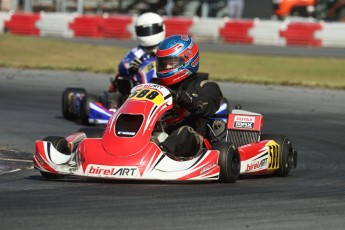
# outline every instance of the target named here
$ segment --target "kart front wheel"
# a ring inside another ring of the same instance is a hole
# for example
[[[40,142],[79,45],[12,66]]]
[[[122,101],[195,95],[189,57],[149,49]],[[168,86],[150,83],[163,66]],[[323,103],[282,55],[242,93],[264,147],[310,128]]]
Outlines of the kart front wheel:
[[[69,147],[68,146],[67,140],[63,137],[55,136],[48,136],[43,139],[43,141],[51,142],[55,149],[62,153],[67,155],[71,155],[71,152]],[[41,175],[46,178],[49,179],[60,179],[64,177],[63,175],[47,172],[40,171]]]
[[[220,153],[218,161],[218,164],[220,168],[220,179],[219,177],[220,182],[224,182],[233,183],[237,180],[240,174],[240,164],[241,166],[240,156],[238,151],[234,144],[233,144],[226,142],[217,142],[212,145],[212,149],[214,150],[218,150]]]
[[[81,120],[83,125],[90,125],[89,121],[90,107],[90,103],[93,102],[98,101],[98,97],[96,95],[86,94],[84,98],[83,97],[82,105]]]

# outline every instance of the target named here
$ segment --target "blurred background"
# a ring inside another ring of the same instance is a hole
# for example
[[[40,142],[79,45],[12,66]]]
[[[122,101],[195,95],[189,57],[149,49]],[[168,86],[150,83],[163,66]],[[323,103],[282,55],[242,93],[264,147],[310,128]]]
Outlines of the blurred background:
[[[0,0],[0,33],[7,33],[17,35],[27,35],[47,37],[78,38],[106,38],[126,40],[135,40],[134,25],[137,16],[146,12],[155,12],[163,16],[166,26],[167,36],[174,34],[189,34],[200,42],[276,46],[284,47],[289,46],[322,47],[345,47],[345,0]]]
[[[141,14],[149,11],[168,16],[203,17],[213,17],[217,18],[228,17],[232,17],[230,4],[243,4],[235,9],[241,18],[260,18],[264,19],[273,18],[283,19],[290,16],[311,17],[316,19],[340,21],[345,19],[345,0],[0,0],[1,11],[26,12],[77,12],[81,14],[101,14],[105,13],[114,14],[126,14],[128,15]]]
[[[38,12],[42,11],[51,12],[71,12],[100,14],[104,13],[119,14],[139,14],[150,11],[151,12],[157,12],[158,14],[170,16],[189,16],[212,17],[224,17],[228,15],[227,0],[191,0],[187,1],[181,0],[1,0],[1,11],[13,11]],[[272,0],[244,0],[246,7],[244,8],[243,17],[257,17],[270,18],[272,11]]]

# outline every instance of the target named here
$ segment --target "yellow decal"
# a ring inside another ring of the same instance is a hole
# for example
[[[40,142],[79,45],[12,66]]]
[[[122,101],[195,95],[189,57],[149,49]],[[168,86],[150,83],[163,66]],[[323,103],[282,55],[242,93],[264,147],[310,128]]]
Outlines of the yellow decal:
[[[153,62],[148,65],[144,67],[143,71],[146,73],[150,71],[151,70],[156,68],[156,62]]]
[[[268,148],[268,169],[273,170],[278,169],[279,167],[279,162],[280,156],[279,158],[280,150],[280,146],[276,142],[272,140],[273,141],[269,141],[266,145]]]
[[[130,96],[131,99],[140,100],[146,100],[151,101],[157,105],[157,106],[161,105],[164,101],[164,100],[163,96],[159,93],[160,92],[154,89],[144,88],[135,92],[131,95]]]

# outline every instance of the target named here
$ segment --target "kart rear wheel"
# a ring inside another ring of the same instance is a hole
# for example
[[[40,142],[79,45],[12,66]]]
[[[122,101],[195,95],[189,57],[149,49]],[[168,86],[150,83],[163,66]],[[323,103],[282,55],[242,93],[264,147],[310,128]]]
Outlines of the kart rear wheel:
[[[83,125],[90,125],[89,120],[90,107],[90,103],[93,102],[98,101],[98,96],[89,94],[86,94],[84,98],[83,99],[82,105],[81,120]]]
[[[46,141],[51,142],[54,147],[55,148],[60,152],[67,155],[71,155],[71,152],[68,146],[68,144],[65,138],[64,137],[54,136],[48,136],[43,139],[43,141]],[[49,179],[59,179],[64,177],[63,175],[47,172],[40,171],[41,175],[46,178]]]
[[[220,153],[219,157],[218,164],[220,167],[220,179],[219,177],[220,182],[234,183],[238,178],[240,174],[240,164],[241,166],[240,156],[238,151],[234,144],[232,144],[228,142],[217,142],[212,145],[212,149],[214,150],[218,150]]]
[[[280,147],[279,156],[279,168],[278,170],[274,172],[274,175],[282,177],[285,177],[289,174],[292,167],[288,165],[294,165],[294,167],[296,167],[297,161],[297,156],[294,150],[293,150],[291,141],[285,136],[284,135],[272,134],[264,134],[262,135],[261,136],[261,140],[273,140],[277,143],[278,143]]]
[[[106,128],[96,127],[83,127],[85,128],[81,128],[77,131],[80,132],[81,132],[85,133],[86,137],[89,138],[101,138],[103,136],[105,129]]]
[[[62,96],[62,113],[64,118],[68,120],[75,118],[75,117],[77,115],[73,114],[73,108],[72,99],[73,95],[78,93],[81,94],[86,94],[86,90],[82,88],[67,88],[63,91]]]

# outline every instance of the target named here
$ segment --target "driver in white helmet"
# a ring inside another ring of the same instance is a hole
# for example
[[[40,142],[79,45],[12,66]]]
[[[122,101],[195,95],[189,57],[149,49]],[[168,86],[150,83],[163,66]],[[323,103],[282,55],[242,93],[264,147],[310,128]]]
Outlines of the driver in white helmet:
[[[155,13],[150,12],[140,15],[137,19],[135,25],[135,31],[139,45],[131,49],[124,57],[120,63],[118,67],[118,73],[115,78],[110,85],[109,92],[115,92],[120,86],[120,80],[129,80],[130,86],[131,87],[120,87],[126,90],[119,90],[123,94],[129,94],[129,88],[141,83],[141,82],[137,80],[141,80],[134,77],[138,71],[143,60],[152,57],[156,57],[156,53],[158,45],[162,42],[165,37],[165,27],[164,22],[162,17]]]

